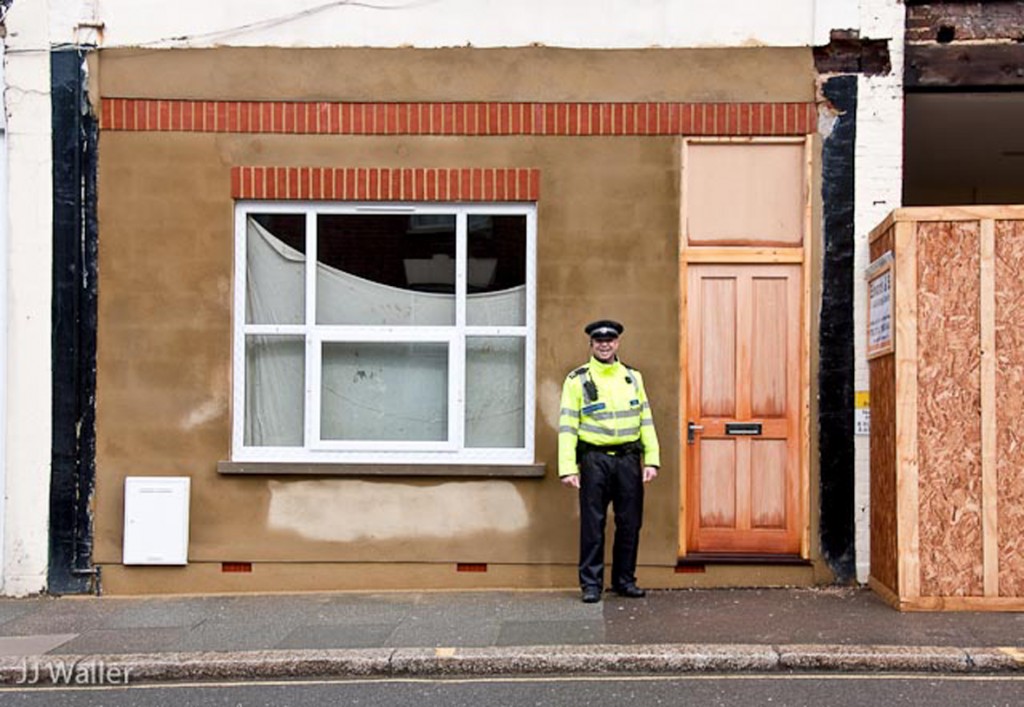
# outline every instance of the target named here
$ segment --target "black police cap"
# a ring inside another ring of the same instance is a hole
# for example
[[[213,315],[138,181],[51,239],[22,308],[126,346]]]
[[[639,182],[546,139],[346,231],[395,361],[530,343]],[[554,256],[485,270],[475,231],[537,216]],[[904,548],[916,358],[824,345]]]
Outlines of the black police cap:
[[[586,334],[591,338],[606,338],[610,339],[617,338],[621,335],[624,330],[624,326],[620,323],[612,320],[598,320],[586,325],[585,330]]]

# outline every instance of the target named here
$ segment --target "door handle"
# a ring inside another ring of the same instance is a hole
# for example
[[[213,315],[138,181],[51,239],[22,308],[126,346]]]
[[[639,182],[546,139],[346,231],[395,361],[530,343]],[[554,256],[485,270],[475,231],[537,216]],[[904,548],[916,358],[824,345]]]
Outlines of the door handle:
[[[695,424],[693,421],[689,421],[687,429],[687,444],[691,445],[695,443],[695,435],[696,433],[704,430],[704,426]]]

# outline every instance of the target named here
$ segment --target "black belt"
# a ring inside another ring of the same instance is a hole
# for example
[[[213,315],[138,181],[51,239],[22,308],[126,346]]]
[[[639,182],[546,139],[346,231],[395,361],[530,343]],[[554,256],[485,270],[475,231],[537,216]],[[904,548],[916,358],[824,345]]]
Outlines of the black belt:
[[[641,454],[643,447],[639,440],[617,445],[595,445],[579,440],[577,443],[577,460],[581,459],[583,455],[591,451],[595,451],[613,456],[624,456],[632,454]]]

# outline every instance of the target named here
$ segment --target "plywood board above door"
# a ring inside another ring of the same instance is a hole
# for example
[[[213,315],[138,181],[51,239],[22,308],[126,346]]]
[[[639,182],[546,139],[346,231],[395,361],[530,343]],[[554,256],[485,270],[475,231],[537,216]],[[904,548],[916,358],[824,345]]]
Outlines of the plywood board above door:
[[[691,141],[686,146],[685,181],[686,219],[684,226],[688,246],[800,246],[805,225],[804,182],[807,176],[804,142],[709,142]]]

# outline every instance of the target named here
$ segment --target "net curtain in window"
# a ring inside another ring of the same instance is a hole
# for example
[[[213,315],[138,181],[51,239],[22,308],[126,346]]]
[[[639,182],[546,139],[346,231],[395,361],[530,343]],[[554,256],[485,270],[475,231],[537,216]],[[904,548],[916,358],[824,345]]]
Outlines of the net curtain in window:
[[[423,440],[443,439],[447,433],[446,385],[439,385],[438,365],[426,365],[420,356],[401,356],[396,342],[394,355],[373,355],[384,350],[379,343],[365,346],[367,356],[326,354],[323,378],[340,383],[324,388],[321,429],[332,439]],[[467,342],[466,383],[466,447],[523,447],[524,340],[514,337],[468,337]],[[248,446],[303,446],[304,362],[302,339],[273,336],[248,336],[247,341],[245,440]],[[345,319],[375,324],[433,325],[452,309],[452,295],[418,292],[376,283],[320,263],[317,267],[317,309],[334,306],[345,311]],[[258,287],[247,287],[248,321],[264,323],[302,324],[304,317],[306,255],[281,241],[250,217],[247,224],[247,278]],[[467,295],[467,319],[478,322],[523,320],[524,285],[497,292]]]

